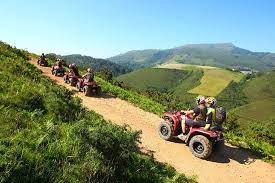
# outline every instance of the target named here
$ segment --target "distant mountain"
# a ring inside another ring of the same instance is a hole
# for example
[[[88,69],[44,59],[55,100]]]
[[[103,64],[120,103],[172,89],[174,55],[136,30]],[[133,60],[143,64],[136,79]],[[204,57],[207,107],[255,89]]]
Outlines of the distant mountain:
[[[275,53],[263,52],[254,52],[244,49],[237,47],[231,43],[219,43],[217,44],[192,44],[174,48],[170,49],[159,50],[155,49],[141,50],[136,50],[132,51],[109,58],[109,60],[115,63],[136,68],[148,67],[164,63],[174,62],[190,64],[203,65],[213,66],[225,68],[228,67],[247,67],[256,70],[262,71],[275,69]]]
[[[68,63],[75,63],[79,66],[84,67],[91,67],[98,71],[103,68],[107,68],[108,69],[112,72],[114,76],[116,76],[127,73],[132,71],[133,70],[128,67],[117,64],[105,59],[95,58],[89,56],[85,56],[78,54],[67,55],[61,56],[63,55],[57,55],[53,53],[48,54],[48,57],[50,54],[53,58],[60,57],[58,58],[62,58]]]
[[[70,63],[75,63],[80,66],[85,67],[92,67],[96,70],[99,70],[105,67],[106,68],[108,68],[111,72],[112,70],[113,75],[116,76],[127,73],[132,71],[128,66],[124,66],[117,64],[105,59],[95,58],[89,56],[85,56],[78,54],[74,54],[70,55],[66,55],[61,57]]]

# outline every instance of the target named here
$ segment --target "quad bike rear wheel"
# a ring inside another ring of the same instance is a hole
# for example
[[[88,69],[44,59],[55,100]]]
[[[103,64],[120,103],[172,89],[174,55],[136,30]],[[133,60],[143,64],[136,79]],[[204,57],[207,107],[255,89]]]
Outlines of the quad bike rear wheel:
[[[171,140],[173,137],[173,130],[172,126],[169,122],[163,121],[159,126],[159,127],[158,131],[161,138],[165,140]]]
[[[202,135],[196,135],[192,137],[189,143],[189,148],[192,153],[195,157],[197,157],[201,159],[205,159],[209,157],[211,155],[212,151],[212,142],[206,137]]]

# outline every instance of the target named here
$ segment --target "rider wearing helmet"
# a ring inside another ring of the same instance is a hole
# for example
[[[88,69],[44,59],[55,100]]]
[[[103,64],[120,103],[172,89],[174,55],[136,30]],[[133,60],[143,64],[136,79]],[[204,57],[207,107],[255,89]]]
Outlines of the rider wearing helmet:
[[[191,127],[196,126],[200,127],[205,126],[207,114],[207,109],[205,105],[205,97],[203,96],[199,96],[196,98],[196,102],[198,106],[196,107],[192,110],[186,111],[181,111],[186,115],[182,118],[182,131],[183,133],[178,137],[181,138],[183,141],[184,134],[186,134],[185,127],[187,125]],[[191,114],[192,118],[193,119],[186,118],[185,116],[190,116]]]
[[[94,76],[93,69],[92,68],[88,68],[87,71],[87,73],[82,77],[85,78],[84,82],[93,82],[94,80]]]
[[[205,128],[207,130],[209,129],[213,122],[215,122],[216,114],[217,100],[213,97],[210,97],[206,98],[207,116]]]
[[[56,66],[62,67],[62,62],[60,58],[57,58],[56,61]]]
[[[40,61],[44,62],[46,59],[46,57],[44,53],[42,53],[42,55],[40,57]]]
[[[79,77],[80,75],[77,67],[75,63],[73,63],[69,65],[70,71],[70,73],[73,73],[74,75]]]

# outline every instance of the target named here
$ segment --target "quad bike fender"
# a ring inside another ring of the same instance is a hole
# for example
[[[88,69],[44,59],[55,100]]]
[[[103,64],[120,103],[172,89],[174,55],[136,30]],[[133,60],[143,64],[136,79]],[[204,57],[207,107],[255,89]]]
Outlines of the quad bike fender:
[[[169,118],[173,120],[175,122],[173,123],[179,122],[178,118],[172,113],[170,112],[166,112],[163,114],[163,118]]]
[[[176,132],[178,127],[179,127],[181,121],[180,121],[176,115],[171,112],[165,112],[162,117],[164,120],[169,120],[170,123],[173,123],[173,131]]]
[[[206,137],[210,140],[213,141],[213,140],[217,140],[217,136],[218,137],[216,133],[212,131],[208,130],[206,130],[202,127],[200,128],[191,128],[189,133],[188,133],[187,137],[185,141],[187,145],[188,145],[192,137],[196,135],[202,135]]]

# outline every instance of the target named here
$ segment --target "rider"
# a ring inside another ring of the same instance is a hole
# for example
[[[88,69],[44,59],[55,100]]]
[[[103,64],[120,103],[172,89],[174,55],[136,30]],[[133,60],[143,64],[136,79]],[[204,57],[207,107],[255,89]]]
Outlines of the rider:
[[[75,63],[73,63],[69,65],[70,71],[71,74],[72,72],[75,76],[79,77],[80,75],[77,67]]]
[[[207,131],[211,126],[214,121],[215,123],[216,114],[217,100],[213,97],[208,97],[206,100],[207,112],[207,116],[205,128]]]
[[[191,127],[195,126],[204,127],[206,123],[207,111],[207,109],[205,103],[205,97],[203,96],[199,96],[196,98],[196,102],[198,106],[196,107],[192,110],[186,111],[181,111],[186,115],[182,118],[181,126],[182,124],[182,131],[183,133],[178,136],[180,139],[184,140],[184,138],[186,134],[185,128],[186,126],[187,125]],[[193,119],[186,118],[185,116],[190,116],[191,114],[192,118]]]
[[[42,55],[40,57],[40,61],[44,62],[46,59],[46,57],[44,53],[42,53]]]
[[[94,80],[94,73],[92,68],[88,68],[87,71],[87,73],[82,77],[85,78],[84,82],[93,82]]]
[[[56,66],[62,67],[62,62],[60,58],[57,58],[56,61]]]

